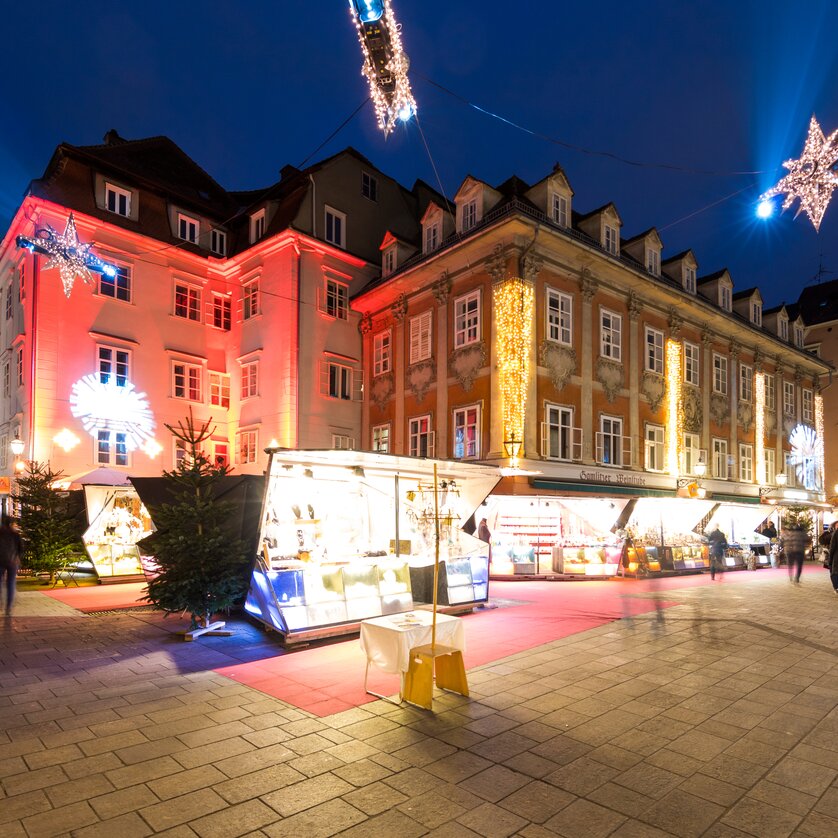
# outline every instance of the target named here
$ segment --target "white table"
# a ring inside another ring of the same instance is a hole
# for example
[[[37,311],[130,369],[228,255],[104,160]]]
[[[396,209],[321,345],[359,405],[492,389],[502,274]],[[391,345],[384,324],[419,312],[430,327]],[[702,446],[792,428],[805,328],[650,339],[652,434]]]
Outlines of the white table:
[[[432,623],[432,612],[420,610],[410,613],[410,619],[404,613],[361,621],[360,643],[367,659],[365,679],[365,688],[368,693],[385,698],[366,689],[366,684],[370,663],[387,673],[404,675],[409,668],[411,648],[431,643]],[[465,634],[463,621],[459,618],[437,613],[436,643],[462,652],[465,648]]]

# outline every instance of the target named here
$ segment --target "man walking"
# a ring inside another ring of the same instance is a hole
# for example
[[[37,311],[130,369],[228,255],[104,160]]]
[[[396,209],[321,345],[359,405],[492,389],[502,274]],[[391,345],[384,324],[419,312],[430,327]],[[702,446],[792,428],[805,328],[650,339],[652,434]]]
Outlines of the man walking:
[[[728,543],[724,534],[717,523],[715,527],[708,537],[711,580],[715,580],[715,575],[724,571],[724,553],[728,546]]]
[[[838,594],[838,523],[833,523],[832,528],[832,533],[827,556],[827,560],[830,573],[831,582],[836,594]]]
[[[16,591],[16,578],[22,550],[22,543],[19,534],[11,527],[9,517],[4,515],[0,527],[0,588],[5,578],[6,597],[5,612],[7,616],[11,615]]]
[[[799,523],[795,523],[790,526],[784,528],[781,539],[782,545],[788,564],[790,581],[795,584],[799,584],[806,550],[809,545],[809,541],[805,528]]]

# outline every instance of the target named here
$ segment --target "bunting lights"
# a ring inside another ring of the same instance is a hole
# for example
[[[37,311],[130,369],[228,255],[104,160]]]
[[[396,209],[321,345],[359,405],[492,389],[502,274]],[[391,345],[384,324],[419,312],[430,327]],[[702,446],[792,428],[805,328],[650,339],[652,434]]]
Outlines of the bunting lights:
[[[680,471],[680,450],[684,427],[682,397],[682,359],[683,349],[680,341],[667,339],[666,346],[666,366],[665,397],[667,405],[666,427],[667,457],[667,469],[670,475],[677,477]]]
[[[767,484],[765,446],[765,423],[766,399],[765,372],[757,371],[754,378],[754,394],[755,400],[754,431],[755,435],[754,439],[755,455],[756,481],[758,485],[762,486]]]
[[[69,214],[64,232],[60,234],[48,224],[36,230],[34,237],[18,236],[16,240],[17,246],[38,254],[49,256],[49,260],[42,268],[46,270],[56,267],[59,269],[65,295],[69,299],[76,275],[88,284],[93,284],[93,273],[98,273],[113,278],[117,273],[116,266],[102,260],[90,252],[92,244],[80,242],[73,214]]]
[[[531,372],[530,357],[535,299],[532,285],[519,278],[510,278],[496,285],[493,292],[498,331],[496,349],[497,364],[503,407],[503,439],[525,441],[524,426],[528,390]],[[516,454],[520,456],[525,453],[520,449]]]
[[[96,374],[88,374],[73,385],[70,397],[70,409],[74,417],[80,419],[85,430],[96,439],[101,431],[124,436],[124,443],[127,451],[133,451],[152,440],[155,424],[145,393],[137,393],[132,382],[126,381],[119,386],[114,378],[102,383]]]
[[[379,126],[386,137],[392,132],[398,120],[406,122],[416,113],[416,105],[408,77],[409,61],[402,48],[399,25],[396,20],[389,0],[350,0],[349,5],[359,38],[363,55],[362,73],[367,79]]]

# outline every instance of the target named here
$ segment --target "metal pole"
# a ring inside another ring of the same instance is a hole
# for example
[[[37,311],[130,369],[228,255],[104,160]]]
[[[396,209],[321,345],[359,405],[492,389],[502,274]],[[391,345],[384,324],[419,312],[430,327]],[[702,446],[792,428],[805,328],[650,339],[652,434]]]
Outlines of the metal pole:
[[[436,462],[434,462],[433,470],[434,490],[434,514],[435,536],[435,556],[433,580],[432,640],[431,643],[431,652],[432,658],[435,652],[436,627],[438,600],[438,588],[440,549],[439,512],[438,479],[438,467]]]
[[[399,486],[399,476],[397,472],[394,477],[395,485],[395,554],[398,559],[400,556],[400,536],[399,521],[400,509]]]

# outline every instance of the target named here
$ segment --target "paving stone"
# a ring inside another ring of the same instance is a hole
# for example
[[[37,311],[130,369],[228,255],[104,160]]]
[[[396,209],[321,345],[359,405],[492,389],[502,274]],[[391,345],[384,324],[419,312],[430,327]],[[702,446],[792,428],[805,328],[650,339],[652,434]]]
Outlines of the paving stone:
[[[263,828],[280,821],[279,817],[273,809],[258,800],[250,800],[240,804],[228,807],[218,812],[211,814],[190,822],[190,828],[202,838],[237,838],[258,829]]]
[[[68,777],[61,766],[52,766],[4,778],[3,783],[4,792],[10,797],[66,782]]]
[[[408,795],[401,792],[382,782],[374,782],[343,795],[342,799],[369,816],[374,816],[393,808],[409,799]]]
[[[289,760],[288,764],[297,771],[306,776],[311,777],[331,771],[344,765],[343,761],[327,752],[315,753]]]
[[[767,780],[813,795],[821,795],[838,776],[838,771],[821,765],[792,757],[786,757],[777,763],[766,775]]]
[[[590,801],[577,799],[573,803],[562,809],[545,823],[546,828],[557,834],[573,838],[604,836],[609,835],[626,820],[624,816]]]
[[[398,811],[390,811],[376,817],[368,819],[358,825],[345,830],[342,834],[346,838],[383,838],[391,836],[398,836],[398,838],[417,838],[427,832],[425,828],[411,818]],[[286,838],[287,834],[277,830],[273,834],[273,838]]]
[[[284,817],[288,817],[299,812],[340,796],[344,795],[354,789],[349,784],[332,774],[324,774],[283,788],[262,796],[263,801]]]
[[[361,787],[382,779],[391,775],[392,771],[384,766],[367,759],[362,759],[336,769],[333,773],[343,779],[355,786]]]
[[[832,818],[817,812],[811,812],[798,827],[798,831],[801,835],[812,836],[815,838],[833,838],[838,832],[838,819]]]
[[[480,799],[474,795],[457,787],[446,785],[409,799],[397,806],[398,810],[429,829],[434,829],[451,821],[480,804]]]
[[[561,767],[544,778],[546,782],[558,786],[575,795],[586,795],[605,783],[611,780],[620,773],[618,770],[585,757],[580,758]]]
[[[148,788],[155,794],[158,799],[163,801],[204,788],[217,786],[225,780],[226,776],[214,766],[208,765],[186,770],[182,770],[173,776],[168,776],[147,782]]]
[[[109,820],[130,812],[134,812],[144,807],[159,802],[159,798],[147,786],[139,785],[90,798],[88,802],[101,820]]]
[[[539,824],[543,824],[559,811],[574,801],[576,797],[549,784],[539,781],[532,781],[499,800],[499,806],[525,819]]]
[[[154,832],[136,812],[130,812],[118,817],[88,826],[73,832],[74,838],[144,838]]]
[[[117,788],[122,788],[156,779],[160,777],[172,775],[182,770],[182,766],[170,757],[166,756],[160,759],[154,759],[129,766],[125,766],[105,771],[105,777]]]
[[[526,821],[509,811],[487,802],[458,818],[457,822],[487,838],[504,838],[513,834],[526,825]]]
[[[731,807],[744,793],[744,789],[734,784],[725,782],[716,778],[701,774],[695,774],[683,782],[679,788],[697,797],[707,800],[724,807]]]
[[[818,798],[794,789],[781,786],[767,780],[762,780],[747,792],[747,796],[792,813],[804,816],[809,813],[818,802]]]
[[[219,794],[229,803],[234,804],[270,793],[302,781],[305,777],[286,764],[280,764],[218,783],[213,786],[214,790]]]
[[[73,831],[97,822],[98,818],[93,810],[86,801],[80,801],[72,804],[28,817],[23,819],[23,825],[29,838],[49,838],[53,836],[66,835]]]
[[[762,838],[784,838],[792,833],[801,821],[802,817],[750,797],[744,797],[721,818],[722,823],[742,830]]]
[[[205,815],[225,808],[226,803],[216,792],[210,789],[203,789],[182,795],[167,801],[143,808],[139,813],[152,827],[157,832],[195,820]]]
[[[679,788],[664,795],[638,818],[659,828],[685,838],[701,835],[725,812],[725,808],[701,798],[687,793]]]
[[[47,811],[53,808],[42,789],[0,800],[0,823],[4,829],[11,828],[6,825],[36,814]]]

